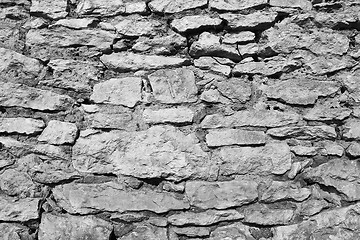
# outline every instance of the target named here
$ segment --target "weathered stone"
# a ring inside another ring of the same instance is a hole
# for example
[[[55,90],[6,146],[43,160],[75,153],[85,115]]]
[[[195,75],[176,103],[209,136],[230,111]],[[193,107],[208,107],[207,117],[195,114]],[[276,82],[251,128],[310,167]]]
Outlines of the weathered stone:
[[[77,213],[82,214],[86,214],[95,213],[103,211],[115,212],[138,211],[152,211],[156,213],[164,213],[173,210],[182,210],[190,208],[188,201],[184,198],[168,192],[157,192],[149,190],[126,190],[121,186],[111,182],[98,184],[79,184],[74,183],[56,186],[53,190],[54,197],[60,206],[68,212],[73,214]]]
[[[27,239],[31,240],[34,239],[32,235],[31,237],[30,231],[31,230],[19,224],[9,223],[0,223],[0,231],[2,235],[2,239],[5,240],[18,240]]]
[[[325,208],[329,207],[330,204],[325,200],[311,199],[308,200],[303,202],[302,202],[299,208],[300,210],[300,214],[306,216],[311,216],[316,214],[320,212]]]
[[[149,8],[150,8],[152,12],[160,12],[172,14],[172,13],[183,12],[181,11],[197,8],[203,7],[207,5],[207,0],[181,0],[177,1],[167,0],[152,0],[149,4]]]
[[[147,219],[146,215],[145,215],[142,213],[133,212],[131,213],[118,213],[112,214],[110,218],[112,221],[119,222],[123,221],[124,222],[130,222],[128,223],[136,222],[140,222]]]
[[[112,225],[104,220],[97,218],[93,216],[74,216],[66,214],[67,215],[55,215],[44,213],[41,217],[41,223],[40,223],[38,236],[39,240],[58,240],[81,239],[92,239],[105,240],[109,239],[110,235],[112,231]]]
[[[303,126],[285,127],[269,129],[266,133],[269,135],[276,137],[285,138],[283,137],[290,138],[294,138],[306,140],[309,139],[318,139],[316,138],[325,139],[334,139],[338,136],[335,129],[336,128],[325,125],[321,125],[323,126]]]
[[[159,70],[149,75],[148,76],[149,81],[152,88],[152,93],[156,101],[167,104],[186,103],[193,102],[197,101],[197,94],[198,90],[195,81],[195,76],[193,71],[187,68],[179,68],[181,69],[167,70]]]
[[[270,0],[269,2],[270,6],[281,7],[299,8],[303,9],[308,11],[312,9],[312,5],[310,1],[306,0]]]
[[[329,102],[319,104],[315,106],[315,107],[311,109],[304,115],[304,119],[308,120],[321,121],[342,120],[343,120],[348,117],[349,117],[352,111],[350,109],[343,107],[340,106],[339,102],[335,101],[327,101]]]
[[[9,20],[9,18],[19,19],[19,17],[17,16],[11,16],[11,14],[2,13],[1,10],[4,8],[0,9],[0,47],[15,51],[21,52],[24,46],[25,46],[25,42],[21,38],[21,33],[19,29],[19,21],[18,21],[12,20],[14,21]],[[16,13],[19,13],[19,9],[14,9]]]
[[[206,227],[173,227],[172,229],[176,234],[191,237],[205,237],[210,235],[210,229]]]
[[[356,142],[352,142],[354,143],[351,143],[347,149],[346,150],[346,151],[350,156],[355,157],[360,157],[360,144]]]
[[[121,1],[113,0],[104,1],[102,0],[81,0],[77,5],[75,12],[80,15],[94,15],[107,16],[111,16],[123,13],[125,13],[126,8],[125,7],[124,1],[120,0]]]
[[[192,56],[196,58],[203,56],[211,56],[228,58],[234,61],[240,61],[242,58],[237,50],[236,46],[221,44],[220,41],[220,37],[208,32],[203,32],[205,33],[200,34],[198,41],[195,42],[191,45],[189,53]]]
[[[73,29],[84,29],[89,27],[93,24],[95,23],[96,19],[94,18],[87,18],[79,19],[73,18],[75,19],[62,19],[55,22],[51,27],[54,26],[61,26]]]
[[[129,1],[125,2],[125,13],[127,14],[142,13],[146,13],[147,11],[147,2],[142,0],[138,0],[140,1]]]
[[[10,196],[17,196],[21,198],[30,197],[34,196],[35,192],[38,190],[39,186],[38,184],[34,183],[28,174],[22,171],[20,171],[13,169],[5,169],[0,175],[0,187],[2,191],[6,194]]]
[[[225,221],[233,221],[243,219],[244,216],[242,214],[235,210],[208,210],[204,212],[194,213],[196,212],[187,212],[175,214],[168,217],[168,222],[173,225],[178,226],[190,225],[201,226],[206,226]]]
[[[29,80],[37,78],[41,72],[42,68],[41,63],[37,60],[23,55],[9,49],[1,48],[0,46],[0,57],[1,55],[0,62],[0,80],[5,81],[7,80],[14,81],[14,80],[19,81]]]
[[[212,29],[218,27],[222,24],[222,20],[218,18],[213,18],[209,16],[205,15],[195,15],[191,16],[185,16],[181,18],[177,19],[175,19],[170,23],[171,27],[175,29],[177,32],[184,33],[191,31],[197,30]]]
[[[262,145],[266,143],[266,135],[264,132],[258,131],[251,131],[236,129],[222,129],[220,130],[209,130],[209,132],[206,136],[206,142],[209,147],[215,147],[231,145]]]
[[[282,175],[291,168],[291,153],[289,147],[286,143],[278,143],[274,142],[266,144],[264,147],[224,147],[213,153],[212,157],[212,161],[218,163],[219,175],[229,176],[238,175],[243,175],[247,174],[264,176],[272,174]]]
[[[193,133],[186,135],[174,127],[170,126],[155,126],[145,131],[129,132],[112,131],[108,133],[96,134],[85,137],[80,137],[73,148],[73,161],[75,168],[82,172],[122,174],[139,178],[163,178],[171,180],[177,180],[186,179],[192,176],[202,177],[206,177],[208,173],[208,156],[201,148],[196,137]],[[138,154],[139,150],[142,154]]]
[[[236,33],[226,33],[222,39],[222,43],[229,44],[233,44],[240,43],[238,44],[250,42],[255,40],[255,35],[253,32],[247,31],[242,31],[244,32]]]
[[[103,113],[96,113],[88,117],[89,121],[91,122],[91,126],[96,129],[111,129],[132,130],[136,131],[136,125],[133,121],[133,117],[130,111],[125,111],[122,113],[113,113],[109,114]]]
[[[47,0],[33,0],[30,8],[30,12],[34,14],[41,14],[49,18],[54,19],[58,19],[66,17],[68,15],[67,8],[67,1],[65,0],[61,0],[54,2]]]
[[[47,126],[42,133],[38,138],[38,141],[45,142],[56,145],[67,144],[72,144],[74,143],[78,133],[78,130],[75,124],[66,122],[62,122],[57,120],[52,120],[48,122]]]
[[[211,234],[209,240],[220,240],[229,239],[233,240],[238,239],[238,240],[242,239],[251,240],[255,240],[250,232],[250,227],[241,223],[235,223],[226,226],[222,226],[215,229]]]
[[[291,147],[291,151],[295,153],[296,155],[301,156],[315,156],[317,153],[318,148],[316,147],[309,146],[305,146],[297,145],[298,146],[293,146]]]
[[[261,225],[284,225],[289,224],[294,216],[294,210],[290,209],[277,209],[275,208],[273,209],[263,204],[255,204],[245,208],[244,215],[245,216],[243,222]]]
[[[143,55],[131,53],[124,52],[120,53],[113,53],[110,55],[104,55],[99,59],[110,69],[122,72],[142,70],[151,70],[165,68],[175,67],[179,67],[190,64],[190,60],[186,58],[172,57],[159,56],[153,55]]]
[[[305,160],[300,162],[294,162],[291,167],[291,168],[288,173],[288,177],[291,179],[294,179],[298,174],[300,172],[312,161],[308,159],[309,160]]]
[[[232,180],[234,181],[220,182],[190,181],[186,182],[185,192],[190,202],[190,206],[198,207],[204,209],[209,209],[213,208],[218,209],[224,209],[234,207],[238,207],[252,202],[256,200],[258,196],[257,189],[257,183],[253,181],[249,180]]]
[[[24,118],[18,117],[20,118],[0,118],[0,132],[3,133],[14,133],[27,134],[27,135],[41,132],[44,127],[45,127],[45,124],[42,120],[38,120],[30,118]]]
[[[330,155],[337,156],[341,157],[342,156],[344,152],[344,148],[340,145],[335,142],[331,141],[325,141],[323,142],[315,143],[315,146],[320,148],[320,152],[322,155],[326,155],[326,156]]]
[[[157,110],[145,109],[143,113],[143,117],[145,122],[148,123],[167,123],[165,122],[174,123],[191,123],[193,120],[194,116],[194,112],[190,109],[186,107],[176,107],[178,108],[161,109]]]
[[[93,89],[93,93],[90,98],[96,103],[105,103],[117,105],[123,105],[129,107],[134,107],[141,99],[141,87],[142,79],[137,77],[129,77],[125,78],[115,78],[96,84]]]
[[[71,155],[70,153],[59,146],[56,146],[48,144],[37,144],[34,147],[33,151],[36,153],[48,156],[48,157],[58,159],[69,160],[71,159]]]
[[[36,88],[29,87],[25,85],[16,84],[7,82],[0,82],[0,106],[9,107],[21,107],[39,110],[48,110],[52,111],[57,110],[65,110],[69,108],[75,102],[69,97],[64,95],[60,95],[47,90],[43,90]]]
[[[200,99],[203,101],[211,103],[215,103],[222,102],[222,98],[223,98],[218,90],[213,88],[211,89],[206,90],[201,94]]]
[[[135,15],[130,15],[130,16],[119,18],[121,19],[116,19],[114,23],[113,24],[117,31],[119,33],[125,36],[131,37],[142,36],[156,35],[157,30],[162,28],[164,25],[162,22],[148,18]]]
[[[0,196],[0,221],[22,222],[26,222],[26,221],[38,219],[39,215],[38,210],[38,206],[41,199],[37,198],[31,198],[19,199]]]
[[[348,120],[343,126],[342,136],[344,139],[351,140],[360,140],[360,122],[359,120],[351,119],[352,120]]]
[[[270,202],[268,203],[274,202],[280,200],[286,200],[291,199],[297,201],[303,201],[308,198],[311,194],[311,190],[307,188],[302,188],[297,185],[298,184],[287,182],[273,181],[270,186],[262,191],[261,192],[261,197],[258,199],[263,202]]]
[[[227,26],[231,29],[236,30],[263,30],[269,28],[274,23],[277,16],[277,12],[265,12],[257,11],[255,12],[247,15],[237,14],[233,14],[229,13],[220,15],[220,18],[225,20],[228,24]]]
[[[356,161],[352,161],[341,159],[335,159],[327,162],[315,168],[312,168],[305,170],[304,177],[306,180],[317,183],[327,186],[334,187],[342,196],[346,201],[356,201],[360,199],[360,185],[359,181],[360,171],[359,167]]]
[[[282,81],[277,82],[268,87],[266,87],[264,91],[268,98],[277,99],[284,101],[289,104],[306,105],[314,104],[319,97],[323,97],[328,96],[335,93],[340,90],[341,85],[335,81],[322,81],[303,78],[305,79],[294,79]]]
[[[229,76],[231,72],[231,67],[227,65],[224,65],[220,63],[215,59],[211,57],[201,57],[199,58],[194,60],[194,66],[204,70],[210,70],[215,72],[218,73],[224,74],[225,76]]]
[[[223,11],[237,11],[260,6],[267,5],[268,1],[266,0],[240,0],[242,1],[236,0],[210,0],[209,3],[210,8],[213,9]]]
[[[234,113],[233,115],[225,116],[218,114],[209,115],[205,117],[201,124],[201,128],[209,128],[232,127],[241,127],[245,126],[260,127],[278,127],[296,123],[300,120],[300,116],[298,114],[291,112],[287,112],[260,110],[247,110],[245,111],[239,111]]]
[[[149,225],[137,225],[131,232],[125,236],[117,239],[122,240],[145,240],[143,239],[152,240],[169,240],[168,236],[167,232],[168,232],[166,228],[157,228],[153,226]],[[169,238],[172,239],[174,238]]]
[[[258,54],[259,50],[258,44],[254,43],[248,43],[250,44],[242,45],[238,45],[238,47],[237,47],[239,52],[242,57],[246,58],[252,56],[256,56],[254,55]]]
[[[360,102],[360,84],[358,80],[360,76],[360,69],[356,69],[355,71],[343,73],[344,74],[340,74],[339,78],[344,84],[346,88],[350,95],[351,99],[358,103]]]

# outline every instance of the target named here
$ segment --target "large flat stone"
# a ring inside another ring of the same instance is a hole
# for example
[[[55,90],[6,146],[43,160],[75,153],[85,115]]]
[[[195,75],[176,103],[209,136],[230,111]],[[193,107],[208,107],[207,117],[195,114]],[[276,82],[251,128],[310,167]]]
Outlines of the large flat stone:
[[[121,186],[115,183],[107,182],[109,183],[95,184],[79,184],[74,183],[56,186],[53,190],[54,197],[60,206],[68,212],[74,214],[87,214],[105,211],[112,212],[141,211],[151,211],[157,213],[164,213],[173,210],[184,210],[190,208],[188,200],[181,196],[180,197],[168,192],[157,192],[150,190],[126,190]]]
[[[150,8],[152,12],[160,12],[172,14],[172,13],[183,12],[181,11],[197,8],[203,7],[207,5],[207,0],[181,0],[177,1],[167,0],[151,0],[149,4],[149,8]]]
[[[112,23],[117,31],[119,33],[123,35],[128,37],[145,36],[149,36],[156,35],[157,31],[162,29],[164,25],[164,23],[160,22],[160,21],[149,18],[139,16],[135,15],[131,15],[129,16],[116,19],[113,23]]]
[[[194,63],[195,67],[205,70],[210,70],[216,73],[220,73],[226,75],[224,76],[229,76],[231,72],[231,66],[219,63],[216,59],[212,57],[205,56],[194,60]]]
[[[81,19],[73,18],[71,19],[61,19],[55,22],[51,27],[57,26],[61,26],[73,29],[84,29],[88,28],[97,21],[96,20],[95,18],[83,18]]]
[[[304,115],[304,119],[308,120],[317,121],[324,121],[339,120],[341,121],[348,117],[349,117],[352,112],[353,111],[348,108],[344,107],[341,106],[339,102],[335,101],[328,101],[324,103],[318,104],[313,108],[312,108]]]
[[[206,136],[206,142],[209,147],[215,147],[231,145],[261,145],[265,144],[266,140],[266,135],[264,132],[260,131],[251,131],[236,129],[222,129],[218,130],[209,130],[209,132]]]
[[[99,218],[92,216],[74,216],[66,214],[67,215],[55,215],[47,213],[43,213],[41,217],[41,223],[40,223],[38,236],[39,240],[56,240],[89,239],[108,240],[113,229],[112,224],[108,222]]]
[[[222,20],[218,18],[213,18],[209,16],[205,15],[195,15],[191,16],[186,16],[181,18],[175,19],[171,22],[171,27],[175,29],[177,32],[184,33],[196,30],[212,29],[218,27],[222,24]]]
[[[194,110],[193,112],[190,108],[184,107],[176,107],[178,108],[161,109],[157,110],[145,109],[143,113],[143,117],[145,122],[150,123],[190,123],[193,121],[194,115]]]
[[[51,19],[58,19],[66,17],[68,15],[67,8],[67,1],[65,0],[61,0],[54,2],[50,0],[33,0],[30,8],[30,12],[34,14],[40,14],[45,16]]]
[[[356,69],[356,70],[349,72],[343,73],[339,75],[339,79],[342,81],[346,88],[349,93],[351,99],[357,103],[359,103],[360,101],[360,84],[358,80],[360,76],[360,69]]]
[[[25,85],[16,84],[7,82],[0,82],[0,106],[9,107],[20,107],[33,109],[38,110],[47,110],[54,111],[65,110],[71,107],[75,100],[65,95],[61,95],[47,90],[42,90],[37,88],[29,87]]]
[[[155,126],[145,131],[132,132],[112,131],[105,133],[91,135],[87,137],[80,137],[76,142],[73,148],[73,161],[75,168],[82,172],[97,173],[107,173],[120,174],[142,178],[163,178],[175,180],[179,180],[186,179],[190,177],[206,177],[209,173],[209,157],[201,148],[197,139],[193,133],[186,135],[174,127],[170,126]]]
[[[96,113],[87,117],[86,119],[87,119],[91,122],[91,126],[96,129],[116,129],[127,130],[131,130],[135,131],[136,129],[136,122],[135,124],[133,120],[134,120],[132,115],[130,111],[125,111],[121,113]]]
[[[309,11],[310,10],[312,9],[312,4],[310,1],[306,0],[270,0],[269,2],[270,6],[278,7],[291,8],[298,8]]]
[[[25,222],[31,220],[35,220],[39,218],[38,207],[39,203],[41,199],[39,198],[30,198],[20,199],[16,201],[16,198],[12,198],[0,196],[0,221],[17,222]]]
[[[256,12],[249,14],[245,15],[239,14],[233,14],[229,13],[220,15],[220,18],[225,20],[227,23],[227,25],[230,29],[235,30],[263,30],[268,28],[271,27],[275,20],[278,14],[275,12],[256,11]]]
[[[111,16],[124,13],[125,13],[125,9],[126,10],[124,1],[120,0],[106,0],[108,1],[100,0],[82,0],[78,2],[75,12],[80,15],[90,15]]]
[[[334,139],[338,136],[337,135],[335,128],[330,126],[324,125],[320,126],[303,126],[285,127],[269,129],[266,133],[269,135],[276,137],[285,138],[294,138],[306,140],[307,139]]]
[[[233,115],[225,116],[218,114],[209,115],[205,117],[201,124],[201,128],[209,128],[232,127],[241,127],[245,126],[260,127],[278,127],[288,125],[293,123],[297,123],[300,119],[299,115],[295,113],[289,112],[270,111],[264,110],[247,110],[245,111],[239,111],[234,113]]]
[[[211,233],[209,240],[213,240],[236,239],[246,239],[252,240],[254,239],[252,234],[250,231],[250,227],[241,223],[242,222],[237,222],[232,224],[218,227]]]
[[[290,224],[295,214],[295,213],[294,209],[277,209],[275,208],[273,209],[263,204],[255,204],[245,208],[244,215],[245,216],[243,222],[248,223],[260,225],[267,225],[265,226],[274,225],[285,225]]]
[[[100,58],[103,63],[110,69],[122,72],[142,70],[151,70],[164,68],[175,67],[179,67],[190,64],[190,60],[186,58],[172,57],[159,56],[153,55],[145,55],[123,52],[121,53],[113,53],[109,55],[104,55]]]
[[[257,188],[257,184],[253,181],[241,180],[232,180],[234,181],[220,182],[189,181],[188,181],[185,188],[185,192],[190,201],[190,205],[196,207],[204,209],[224,209],[234,207],[239,207],[246,204],[250,203],[256,200],[258,196]]]
[[[311,190],[307,188],[302,188],[298,185],[294,183],[288,182],[273,181],[270,186],[262,191],[261,192],[261,197],[258,199],[264,202],[273,202],[281,200],[286,200],[291,199],[297,201],[303,201],[308,198],[311,194]]]
[[[57,120],[52,120],[48,122],[47,126],[42,133],[38,138],[38,141],[45,142],[56,145],[67,144],[72,144],[74,143],[78,133],[78,129],[76,125],[73,123],[66,122],[62,122]]]
[[[19,224],[11,223],[0,223],[0,231],[2,235],[2,239],[5,240],[10,240],[33,239],[33,236],[31,236],[30,231],[30,229]]]
[[[237,11],[255,7],[263,6],[267,5],[268,1],[266,0],[210,0],[209,3],[210,8],[213,9],[223,11]]]
[[[0,132],[3,133],[14,133],[27,134],[27,135],[41,132],[44,127],[45,127],[45,124],[42,120],[38,120],[30,118],[24,118],[18,117],[20,118],[0,118]]]

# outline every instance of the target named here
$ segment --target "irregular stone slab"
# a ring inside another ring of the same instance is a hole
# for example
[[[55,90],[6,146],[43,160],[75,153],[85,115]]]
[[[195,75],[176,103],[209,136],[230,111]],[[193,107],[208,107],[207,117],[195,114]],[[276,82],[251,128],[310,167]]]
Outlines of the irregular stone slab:
[[[173,210],[180,210],[189,209],[189,202],[184,197],[180,197],[175,194],[166,192],[157,192],[149,190],[126,190],[121,186],[115,183],[109,182],[108,183],[96,184],[88,184],[74,183],[56,186],[53,190],[54,197],[59,205],[68,212],[74,214],[90,214],[105,211],[122,213],[128,211],[151,211],[157,213],[164,213]]]
[[[270,0],[269,2],[270,6],[278,7],[293,8],[300,8],[308,11],[312,9],[312,5],[310,1],[306,0]]]
[[[22,198],[32,196],[37,192],[40,188],[39,184],[34,183],[31,178],[26,172],[21,169],[5,169],[0,175],[0,186],[2,191],[6,194],[10,196],[16,196]]]
[[[187,68],[178,68],[180,69],[168,70],[159,70],[147,76],[149,80],[152,90],[152,94],[155,100],[161,103],[169,104],[184,103],[196,102],[198,89],[195,83],[195,76],[193,71]]]
[[[226,33],[223,38],[222,41],[222,43],[229,44],[234,44],[238,43],[240,44],[254,41],[255,39],[255,35],[253,32],[247,31],[242,31],[244,32],[236,33]]]
[[[240,0],[242,1],[236,0],[210,0],[209,3],[210,8],[213,9],[223,11],[237,11],[260,6],[267,5],[268,1],[266,0]]]
[[[92,216],[74,216],[66,214],[67,215],[55,215],[47,213],[43,213],[41,217],[41,223],[40,223],[38,236],[39,240],[59,240],[78,239],[91,238],[101,240],[108,240],[112,231],[112,227],[111,223],[96,217]]]
[[[360,101],[360,84],[358,80],[360,76],[360,69],[356,69],[355,71],[343,73],[344,74],[340,74],[339,78],[344,84],[352,100],[353,100],[357,103],[359,103]]]
[[[350,156],[355,157],[360,157],[360,144],[356,142],[352,142],[354,143],[351,143],[347,149],[346,150],[346,151]]]
[[[30,233],[30,229],[19,224],[9,223],[0,223],[0,231],[2,235],[3,240],[10,240],[33,239],[33,238]]]
[[[220,18],[225,20],[227,23],[227,25],[230,29],[235,30],[263,30],[269,28],[273,24],[274,24],[276,18],[278,14],[276,12],[272,12],[256,11],[256,12],[249,14],[245,15],[239,14],[233,14],[229,13],[220,15]]]
[[[352,112],[350,109],[343,107],[340,106],[339,102],[335,101],[330,101],[316,105],[313,109],[312,107],[304,116],[304,119],[308,120],[319,121],[343,120],[348,117],[349,117]]]
[[[317,153],[318,148],[317,147],[307,146],[303,146],[299,145],[297,146],[293,146],[291,147],[291,151],[295,153],[296,155],[301,156],[315,156]]]
[[[344,148],[340,145],[335,142],[331,141],[324,141],[313,144],[316,145],[314,146],[321,148],[320,151],[321,154],[327,156],[337,156],[341,157],[342,156],[344,152]]]
[[[203,7],[207,5],[207,0],[181,0],[177,1],[167,0],[152,0],[148,5],[152,12],[160,12],[172,14],[173,13],[181,12],[185,10],[189,10],[191,9]]]
[[[136,15],[129,15],[131,16],[124,17],[117,19],[116,20],[113,24],[117,31],[119,33],[125,36],[130,37],[143,36],[156,35],[157,31],[161,29],[164,25],[165,24],[161,22],[150,18],[143,17]]]
[[[329,207],[330,205],[326,200],[320,199],[322,200],[314,199],[309,199],[309,200],[302,202],[299,208],[300,208],[300,214],[304,216],[311,216],[316,214],[320,212],[324,209]]]
[[[55,3],[49,0],[32,0],[32,3],[30,8],[30,12],[34,14],[40,14],[45,16],[51,19],[57,19],[64,18],[68,15],[67,8],[67,1],[65,0],[60,0],[55,2]]]
[[[342,133],[343,138],[349,140],[360,140],[360,122],[359,120],[351,119],[344,124]]]
[[[39,215],[38,210],[38,206],[41,199],[39,198],[26,198],[24,199],[8,198],[1,196],[0,199],[0,219],[1,221],[24,222],[31,220],[33,220],[38,219]]]
[[[191,56],[197,58],[203,56],[211,56],[227,58],[237,62],[241,60],[242,58],[237,50],[236,46],[221,44],[220,41],[220,37],[215,35],[208,32],[203,32],[205,33],[200,34],[198,41],[196,41],[191,45],[189,53]]]
[[[49,121],[47,126],[42,133],[38,138],[38,141],[45,142],[56,145],[67,144],[72,144],[75,142],[75,138],[77,137],[78,130],[75,124],[73,123],[66,122],[62,122],[57,120],[52,120],[50,121]]]
[[[207,177],[208,173],[209,157],[201,148],[198,140],[193,133],[186,135],[174,127],[170,126],[154,126],[145,131],[130,132],[118,131],[112,131],[107,133],[97,134],[79,138],[73,148],[73,163],[76,169],[82,172],[97,173],[107,173],[120,174],[142,178],[162,178],[176,181],[192,177]],[[139,150],[144,154],[138,155]]]
[[[131,130],[135,131],[136,129],[136,124],[132,121],[134,120],[132,115],[130,111],[125,111],[122,113],[113,113],[109,114],[103,113],[96,113],[86,118],[91,122],[91,127],[97,129],[116,129],[127,130]]]
[[[94,18],[85,18],[79,19],[73,18],[75,19],[62,19],[57,21],[52,25],[49,27],[56,26],[61,26],[73,29],[84,29],[89,27],[93,24],[95,23],[96,19]]]
[[[268,87],[266,87],[264,91],[268,98],[277,99],[284,101],[289,104],[306,105],[314,104],[319,97],[323,97],[328,96],[335,93],[340,90],[341,84],[335,81],[322,81],[310,79],[292,79],[290,80],[280,81],[275,83]]]
[[[327,162],[315,168],[306,169],[304,173],[304,178],[308,181],[318,183],[327,186],[334,187],[342,196],[346,201],[356,201],[360,199],[360,185],[359,181],[360,171],[357,161],[351,161],[343,159],[335,159]]]
[[[74,100],[67,96],[54,93],[50,91],[29,87],[25,85],[16,84],[8,82],[0,82],[0,106],[9,107],[20,107],[33,109],[38,110],[46,110],[55,111],[65,110],[69,108],[74,104]]]
[[[298,162],[294,162],[291,167],[290,171],[287,173],[289,174],[287,174],[290,179],[294,179],[298,174],[300,172],[310,163],[310,160],[309,159],[304,161]]]
[[[260,204],[255,204],[245,208],[244,215],[245,216],[243,222],[261,225],[284,225],[289,224],[294,216],[294,210],[290,209],[272,209],[267,206],[268,205]]]
[[[191,237],[205,237],[210,235],[210,229],[207,227],[173,227],[172,230],[178,235],[186,236]]]
[[[190,202],[190,206],[198,207],[204,209],[209,209],[213,208],[218,209],[224,209],[232,207],[238,207],[252,202],[256,200],[258,196],[257,189],[257,183],[253,181],[249,180],[232,180],[234,181],[220,182],[190,181],[186,182],[185,192]]]
[[[241,223],[237,222],[237,223],[232,224],[216,228],[211,234],[209,240],[215,240],[234,239],[247,239],[252,240],[254,239],[250,231],[250,227]]]
[[[190,60],[185,58],[173,57],[168,57],[152,55],[143,55],[125,52],[120,53],[113,53],[109,55],[104,55],[99,58],[109,69],[111,69],[122,72],[144,70],[153,70],[157,69],[175,67],[179,67],[190,64]]]
[[[168,222],[173,225],[176,226],[182,226],[186,225],[187,226],[191,225],[200,226],[206,226],[225,221],[233,221],[243,219],[244,215],[235,210],[206,210],[208,211],[196,213],[192,212],[185,212],[177,214],[172,215],[168,218]]]
[[[192,16],[185,16],[181,18],[177,19],[175,19],[171,22],[170,26],[176,30],[177,32],[184,33],[196,30],[197,31],[207,29],[212,29],[218,27],[222,24],[222,20],[218,18],[213,18],[209,16],[205,15],[194,15]]]
[[[211,85],[215,87],[223,97],[227,98],[227,103],[228,101],[229,100],[234,103],[244,103],[250,100],[251,96],[252,89],[252,85],[248,78],[245,76],[241,76],[243,77],[236,78],[232,77],[232,78],[217,77],[212,81]]]
[[[206,136],[206,142],[209,147],[215,147],[231,145],[262,145],[266,143],[266,135],[264,132],[258,131],[251,131],[236,129],[222,129],[220,130],[209,130],[209,132]]]
[[[211,57],[200,57],[199,59],[195,59],[194,62],[195,67],[197,67],[204,70],[209,70],[214,71],[214,72],[223,74],[226,76],[230,76],[231,71],[231,67],[227,65],[224,65],[220,63],[215,59]]]
[[[142,239],[155,240],[159,240],[178,239],[176,238],[168,237],[168,232],[166,228],[160,228],[156,227],[146,224],[147,225],[140,224],[130,231],[130,233],[126,235],[119,238],[117,239],[122,240],[138,240]],[[171,236],[171,231],[169,231],[169,236]]]
[[[245,126],[260,127],[278,127],[296,123],[300,120],[300,116],[298,114],[290,112],[282,112],[270,110],[249,110],[244,111],[240,111],[236,112],[232,115],[226,116],[219,114],[207,115],[201,123],[201,128],[209,128],[232,127],[241,127]]]
[[[225,176],[242,175],[259,175],[264,176],[273,174],[280,175],[290,170],[292,161],[289,146],[285,143],[271,142],[273,143],[268,143],[263,147],[224,147],[214,152],[212,156],[212,162],[218,162],[219,175]]]
[[[321,126],[303,126],[285,127],[269,129],[266,133],[269,135],[276,137],[287,138],[295,138],[299,139],[308,140],[320,138],[327,139],[334,139],[338,136],[337,135],[335,128],[328,126],[325,125]]]
[[[90,98],[96,103],[104,103],[117,105],[121,105],[133,108],[141,99],[141,87],[142,79],[137,77],[127,77],[125,78],[113,78],[109,80],[96,84],[93,89],[93,93]]]
[[[37,78],[41,72],[43,68],[41,64],[38,60],[25,56],[9,49],[1,48],[0,46],[0,56],[1,54],[0,63],[0,75],[1,75],[0,79],[4,81],[5,80],[9,80],[13,81],[14,79],[19,80],[29,80]]]
[[[22,16],[15,16],[14,17],[12,13],[6,13],[5,10],[10,8],[2,8],[3,12],[0,12],[0,47],[15,51],[21,52],[25,45],[25,42],[20,38],[21,33],[19,29],[19,25],[18,21],[8,19],[11,17],[15,19],[20,19],[24,17]],[[20,12],[25,12],[24,8],[20,9],[19,9],[15,7],[12,12],[16,14]]]
[[[308,198],[311,194],[311,190],[307,188],[302,188],[295,184],[288,182],[273,181],[270,186],[262,191],[261,192],[261,197],[258,199],[263,202],[274,202],[280,200],[286,200],[291,199],[297,201],[303,201]]]
[[[48,156],[48,157],[57,159],[70,160],[71,158],[71,154],[59,146],[56,146],[48,144],[36,144],[36,145],[33,150],[34,152],[35,153],[36,153]]]
[[[102,0],[81,0],[77,5],[75,12],[80,15],[92,15],[109,16],[113,16],[118,14],[125,13],[125,5],[124,1],[110,0],[106,1]]]
[[[14,133],[27,134],[27,135],[41,132],[44,127],[45,127],[45,123],[41,120],[38,120],[30,118],[24,118],[20,117],[18,118],[0,118],[0,132],[3,133]]]
[[[176,107],[178,108],[161,109],[157,110],[145,109],[143,113],[143,117],[145,122],[148,123],[190,123],[193,121],[194,116],[194,112],[190,109],[186,107]]]

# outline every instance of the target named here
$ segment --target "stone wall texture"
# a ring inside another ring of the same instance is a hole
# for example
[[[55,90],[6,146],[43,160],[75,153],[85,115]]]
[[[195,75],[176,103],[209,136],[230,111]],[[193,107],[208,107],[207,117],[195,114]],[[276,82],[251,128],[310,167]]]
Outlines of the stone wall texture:
[[[0,0],[0,240],[301,240],[360,240],[360,0],[55,0]]]

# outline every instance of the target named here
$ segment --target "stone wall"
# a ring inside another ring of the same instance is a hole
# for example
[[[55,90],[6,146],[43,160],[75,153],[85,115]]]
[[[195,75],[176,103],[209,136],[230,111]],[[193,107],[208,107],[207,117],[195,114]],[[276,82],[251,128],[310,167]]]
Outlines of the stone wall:
[[[0,240],[183,240],[187,239],[230,240],[356,240],[360,239],[360,87],[360,33],[360,1],[314,0],[91,0],[0,0]]]

